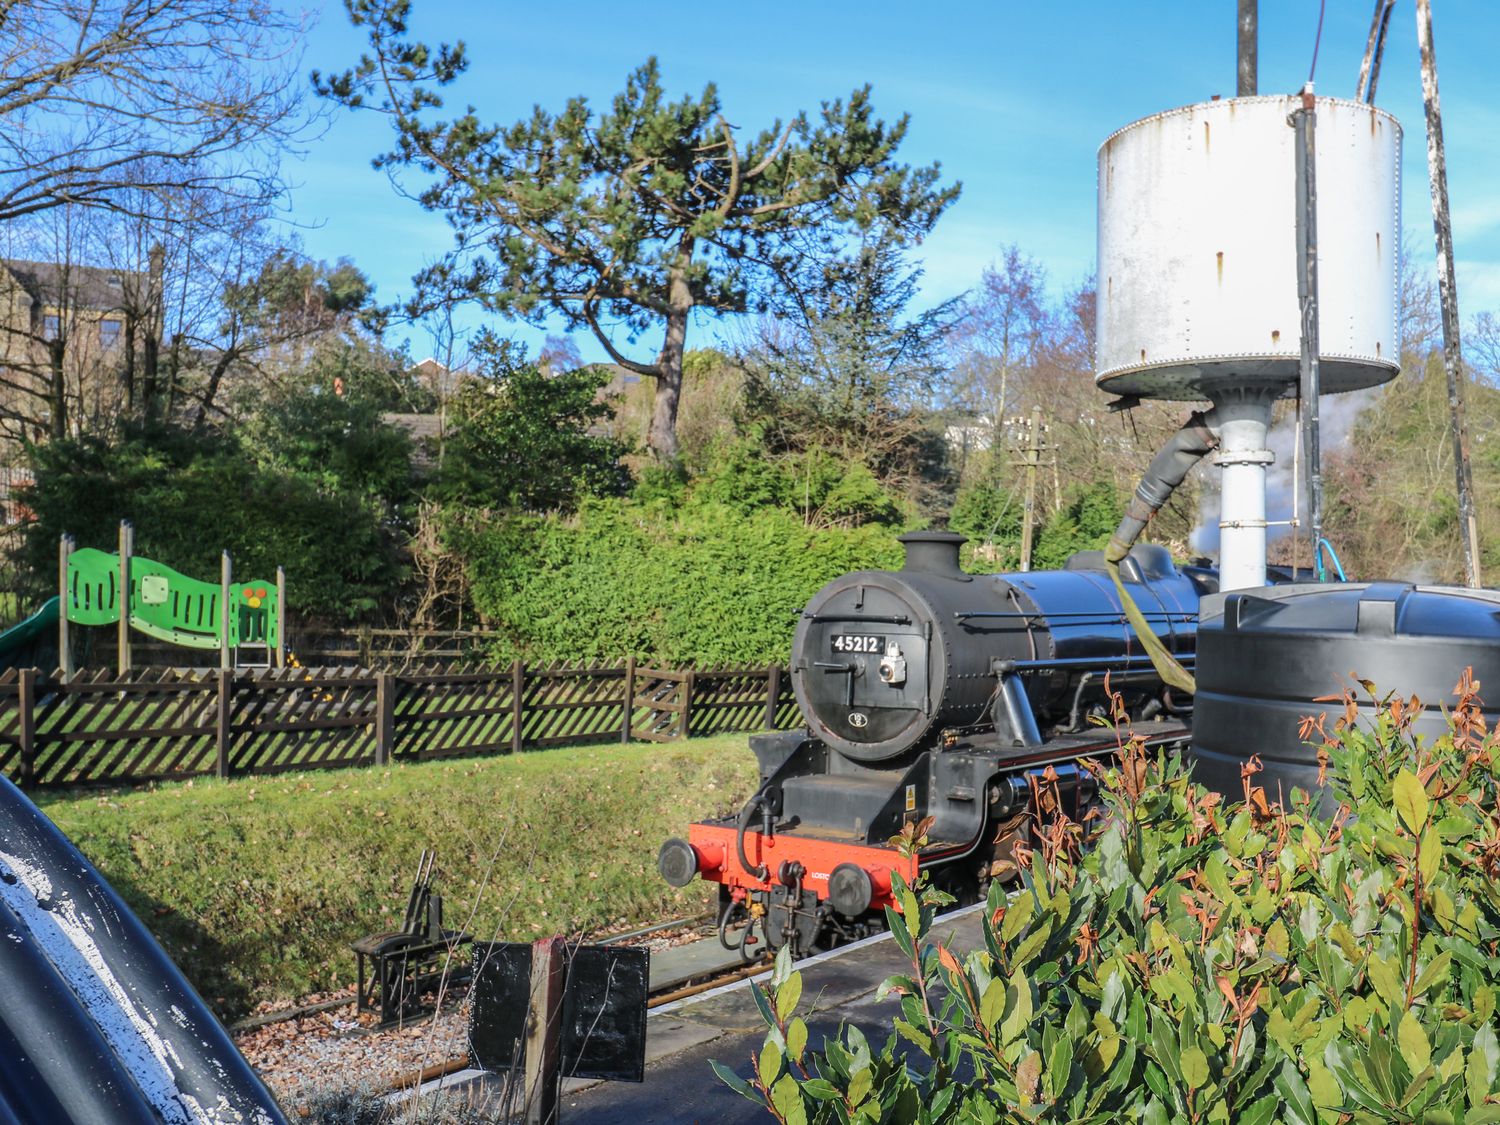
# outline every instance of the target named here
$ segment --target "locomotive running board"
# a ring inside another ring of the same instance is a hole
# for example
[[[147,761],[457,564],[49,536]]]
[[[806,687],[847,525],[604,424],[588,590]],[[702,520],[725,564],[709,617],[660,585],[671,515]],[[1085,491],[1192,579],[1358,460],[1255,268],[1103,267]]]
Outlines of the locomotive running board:
[[[693,823],[687,838],[697,857],[700,876],[737,892],[766,891],[776,885],[780,865],[791,862],[801,864],[800,886],[823,900],[829,896],[828,880],[835,867],[848,862],[864,869],[871,879],[874,909],[893,904],[891,889],[895,872],[911,884],[920,870],[967,854],[983,843],[982,838],[966,841],[938,841],[927,846],[915,857],[902,857],[894,848],[845,834],[834,833],[821,826],[769,835],[747,827],[743,836],[744,852],[751,865],[763,865],[768,875],[764,880],[745,870],[738,857],[738,826],[733,818]],[[970,753],[996,753],[998,769],[1007,774],[1032,771],[1085,758],[1105,759],[1119,752],[1118,736],[1101,728],[1092,732],[1059,736],[1040,748],[1007,754],[1013,748],[987,747],[982,737],[955,744]],[[1134,723],[1129,734],[1142,739],[1149,750],[1185,741],[1191,732],[1184,724],[1172,722]]]

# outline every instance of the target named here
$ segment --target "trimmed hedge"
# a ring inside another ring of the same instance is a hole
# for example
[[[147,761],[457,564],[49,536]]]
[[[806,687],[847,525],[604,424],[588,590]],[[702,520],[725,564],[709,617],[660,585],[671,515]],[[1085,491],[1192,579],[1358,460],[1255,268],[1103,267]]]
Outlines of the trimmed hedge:
[[[899,567],[903,555],[894,529],[873,525],[848,530],[806,527],[800,517],[775,508],[742,513],[722,504],[699,503],[677,510],[664,503],[594,501],[569,518],[514,516],[483,526],[464,526],[454,536],[468,563],[475,605],[492,626],[512,639],[496,658],[615,660],[627,654],[669,662],[770,663],[785,660],[797,616],[812,594],[830,579],[854,569]]]

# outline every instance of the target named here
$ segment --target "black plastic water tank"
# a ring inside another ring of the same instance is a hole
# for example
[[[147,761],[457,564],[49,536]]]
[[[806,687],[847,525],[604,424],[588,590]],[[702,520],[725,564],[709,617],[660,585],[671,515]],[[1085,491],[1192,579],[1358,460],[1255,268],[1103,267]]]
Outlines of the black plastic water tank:
[[[1240,766],[1250,756],[1259,754],[1266,770],[1255,778],[1272,801],[1290,798],[1292,787],[1315,790],[1317,774],[1316,748],[1301,741],[1298,728],[1302,717],[1324,713],[1329,733],[1344,705],[1314,700],[1354,686],[1364,716],[1373,717],[1374,707],[1350,677],[1372,681],[1380,694],[1418,695],[1425,707],[1413,731],[1432,740],[1447,729],[1440,707],[1455,704],[1454,687],[1469,666],[1487,698],[1483,707],[1492,724],[1500,711],[1500,591],[1381,582],[1371,583],[1285,585],[1208,597],[1202,603],[1198,637],[1193,729],[1194,772],[1200,783],[1235,800],[1242,793]]]

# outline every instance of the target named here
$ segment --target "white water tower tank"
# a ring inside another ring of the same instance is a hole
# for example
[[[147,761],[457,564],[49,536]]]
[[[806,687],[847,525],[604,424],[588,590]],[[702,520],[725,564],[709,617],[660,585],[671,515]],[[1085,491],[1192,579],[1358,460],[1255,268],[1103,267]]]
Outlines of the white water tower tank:
[[[1284,382],[1288,394],[1297,384],[1300,352],[1300,314],[1297,291],[1295,131],[1287,119],[1301,104],[1300,96],[1261,96],[1211,101],[1158,114],[1122,128],[1103,142],[1098,155],[1098,302],[1096,376],[1099,387],[1114,394],[1199,401],[1221,387]],[[1362,103],[1316,98],[1317,227],[1322,391],[1333,394],[1388,382],[1399,370],[1397,323],[1401,128],[1391,115]]]

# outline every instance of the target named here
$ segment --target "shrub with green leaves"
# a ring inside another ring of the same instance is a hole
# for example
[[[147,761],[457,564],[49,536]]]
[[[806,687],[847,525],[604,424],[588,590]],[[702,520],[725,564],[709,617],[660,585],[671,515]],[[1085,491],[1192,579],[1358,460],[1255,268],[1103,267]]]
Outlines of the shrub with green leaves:
[[[454,523],[450,537],[467,562],[476,607],[507,640],[491,654],[498,659],[614,661],[628,654],[671,662],[771,664],[785,660],[799,611],[826,581],[854,569],[899,567],[902,553],[892,530],[883,527],[813,528],[789,512],[769,508],[744,514],[721,504],[697,503],[676,510],[663,502],[588,500],[573,517],[516,515],[498,521]]]
[[[1229,805],[1193,784],[1178,760],[1148,757],[1138,741],[1125,741],[1112,768],[1098,770],[1109,814],[1090,827],[1060,824],[1043,833],[1013,898],[993,889],[983,920],[984,947],[965,953],[929,942],[934,913],[948,898],[928,887],[898,888],[899,911],[887,911],[894,939],[912,964],[881,987],[902,1007],[889,1040],[877,1047],[851,1027],[814,1049],[796,1012],[801,980],[783,963],[762,1008],[770,1028],[756,1073],[747,1081],[718,1066],[721,1077],[783,1122],[1235,1122],[1241,1125],[1402,1122],[1466,1125],[1500,1121],[1500,1046],[1496,1016],[1500,931],[1499,739],[1486,735],[1474,685],[1466,674],[1448,734],[1425,745],[1410,732],[1418,701],[1386,697],[1373,729],[1356,728],[1353,700],[1321,750],[1338,808],[1326,817],[1303,795],[1288,810],[1269,804],[1247,768],[1244,799]]]
[[[218,581],[221,550],[231,551],[236,574],[268,578],[280,564],[287,572],[289,606],[296,613],[338,620],[367,612],[395,596],[404,575],[388,500],[378,496],[379,480],[390,482],[391,458],[404,459],[405,438],[367,434],[369,477],[339,481],[305,471],[320,458],[304,448],[301,464],[257,462],[257,454],[233,433],[162,425],[126,425],[113,440],[93,435],[54,441],[30,450],[36,483],[24,495],[34,518],[24,525],[20,559],[30,574],[33,592],[43,598],[56,592],[58,536],[67,531],[80,545],[115,551],[120,519],[134,522],[136,552],[202,580]],[[318,437],[326,456],[333,438],[326,428]],[[332,470],[353,465],[324,456]],[[313,444],[311,425],[303,435]]]

